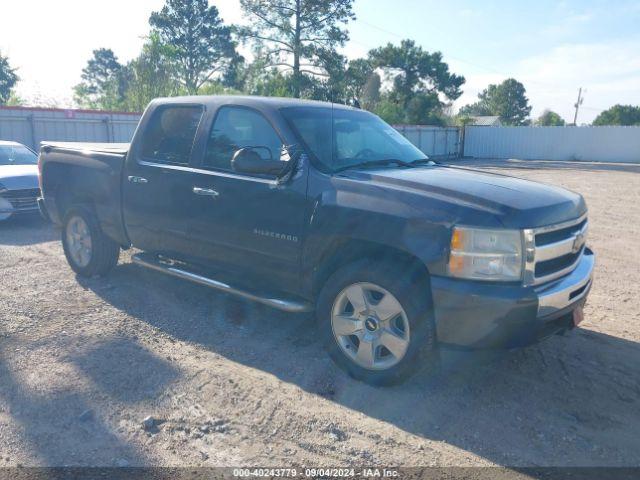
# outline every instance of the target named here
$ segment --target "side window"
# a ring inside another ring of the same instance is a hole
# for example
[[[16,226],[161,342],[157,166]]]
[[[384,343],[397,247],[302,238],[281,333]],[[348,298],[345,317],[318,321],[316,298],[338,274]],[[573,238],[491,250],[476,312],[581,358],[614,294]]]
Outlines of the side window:
[[[231,160],[237,150],[244,147],[267,147],[256,149],[256,152],[265,160],[271,158],[277,160],[281,158],[283,143],[269,122],[258,112],[246,108],[226,106],[219,109],[210,133],[205,154],[203,166],[207,168],[232,171]]]
[[[158,163],[180,165],[185,165],[189,163],[196,132],[204,109],[199,106],[164,106],[155,111],[143,134],[141,150],[141,157],[147,160]]]

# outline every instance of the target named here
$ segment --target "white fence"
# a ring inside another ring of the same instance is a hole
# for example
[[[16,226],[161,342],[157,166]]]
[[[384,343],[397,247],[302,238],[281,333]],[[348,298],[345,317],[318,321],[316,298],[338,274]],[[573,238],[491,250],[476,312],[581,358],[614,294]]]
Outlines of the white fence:
[[[497,127],[467,126],[462,137],[457,127],[443,127],[408,125],[395,125],[396,129],[428,156],[439,158],[455,158],[460,156],[480,158],[515,158],[527,160],[552,160],[561,161],[574,160],[640,163],[640,127]],[[0,140],[11,140],[20,142],[38,150],[40,141],[130,142],[141,114],[131,113],[13,107],[0,107]],[[461,137],[465,140],[462,146]]]
[[[80,110],[49,109],[16,107],[0,107],[0,140],[17,141],[37,150],[41,141],[114,142],[130,142],[141,114],[132,113]],[[394,127],[426,154],[435,157],[458,157],[460,150],[460,139],[459,130],[454,127],[443,128],[439,127],[406,125],[398,125]]]
[[[458,127],[444,127],[413,125],[393,125],[397,130],[424,153],[431,157],[458,157],[460,153],[460,133]]]
[[[8,140],[20,142],[38,151],[40,142],[44,140],[55,141],[106,142],[129,142],[137,125],[140,115],[128,113],[79,110],[46,109],[17,107],[0,107],[0,140]]]
[[[640,127],[609,126],[595,127],[491,127],[469,126],[465,128],[463,153],[465,157],[486,158],[514,158],[528,160],[547,160],[568,161],[575,160],[613,162],[640,162]]]

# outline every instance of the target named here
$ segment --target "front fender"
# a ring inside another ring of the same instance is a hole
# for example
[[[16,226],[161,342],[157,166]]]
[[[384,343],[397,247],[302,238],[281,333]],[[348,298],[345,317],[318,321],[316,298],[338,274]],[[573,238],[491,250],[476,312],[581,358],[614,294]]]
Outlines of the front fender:
[[[317,196],[314,201],[302,257],[304,278],[312,278],[314,272],[327,256],[345,244],[352,242],[371,245],[398,250],[419,260],[431,273],[440,274],[447,262],[451,231],[451,223],[425,218],[424,211],[406,203],[399,195],[390,195],[387,191],[371,186],[368,192],[361,192],[330,188],[322,190]]]

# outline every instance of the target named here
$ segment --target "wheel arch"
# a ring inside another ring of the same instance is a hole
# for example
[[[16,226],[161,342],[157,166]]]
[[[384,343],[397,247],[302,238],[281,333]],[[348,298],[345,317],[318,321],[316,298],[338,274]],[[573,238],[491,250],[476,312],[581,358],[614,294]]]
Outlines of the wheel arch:
[[[391,246],[370,241],[355,239],[341,239],[333,242],[323,251],[317,264],[319,266],[313,271],[311,289],[315,299],[330,276],[343,266],[363,260],[368,259],[378,262],[390,263],[407,272],[412,278],[412,282],[418,282],[423,283],[431,305],[430,272],[425,264],[416,256],[404,250]]]
[[[85,191],[76,187],[75,178],[78,173],[77,167],[68,164],[58,163],[45,164],[43,167],[43,190],[46,196],[51,196],[55,199],[54,210],[54,214],[60,223],[63,221],[68,211],[75,206],[83,206],[91,210],[95,214],[95,207],[93,198]]]
[[[317,271],[315,288],[319,289],[316,306],[316,318],[319,336],[333,360],[348,373],[355,378],[375,385],[388,385],[400,382],[427,364],[437,366],[438,350],[436,328],[428,267],[417,257],[398,248],[366,241],[347,241],[334,244],[324,252],[322,268]],[[404,355],[399,361],[380,369],[372,369],[355,362],[345,351],[333,330],[333,322],[335,301],[345,288],[359,282],[366,282],[382,287],[395,296],[407,314],[411,333],[409,346]],[[391,272],[389,266],[400,270]]]

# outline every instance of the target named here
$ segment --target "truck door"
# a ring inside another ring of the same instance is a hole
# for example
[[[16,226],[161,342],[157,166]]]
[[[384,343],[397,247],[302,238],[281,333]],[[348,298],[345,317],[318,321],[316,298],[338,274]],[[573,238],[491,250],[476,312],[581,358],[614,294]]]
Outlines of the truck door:
[[[194,178],[194,211],[190,234],[200,245],[198,252],[205,263],[235,271],[254,284],[259,280],[265,281],[274,289],[288,290],[293,285],[299,285],[300,257],[307,206],[306,185],[307,187],[306,168],[284,185],[279,185],[273,176],[237,174],[231,167],[232,156],[240,148],[251,146],[265,158],[282,159],[286,154],[282,138],[263,114],[256,110],[242,106],[228,105],[217,109],[210,131],[206,132],[207,142],[198,173]]]
[[[157,107],[150,115],[149,119],[140,126],[140,140],[136,139],[127,158],[123,181],[123,215],[128,234],[134,246],[149,251],[166,254],[178,259],[192,247],[187,234],[189,217],[192,205],[192,186],[195,180],[193,170],[189,167],[197,131],[204,111],[203,105],[175,105],[169,104]]]

